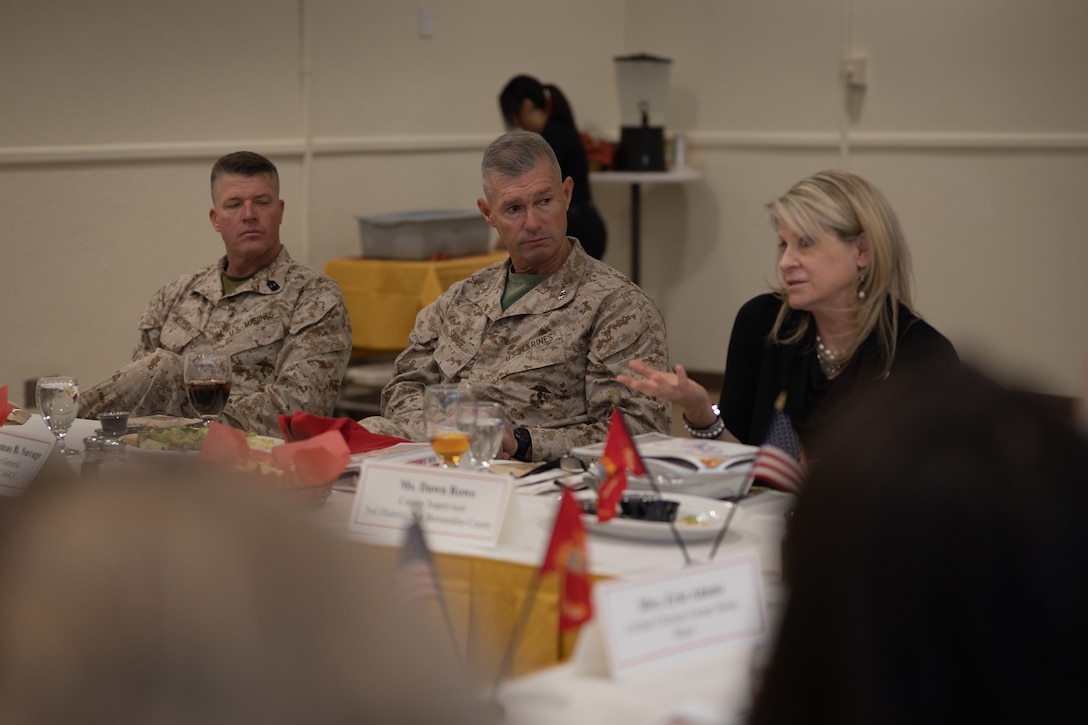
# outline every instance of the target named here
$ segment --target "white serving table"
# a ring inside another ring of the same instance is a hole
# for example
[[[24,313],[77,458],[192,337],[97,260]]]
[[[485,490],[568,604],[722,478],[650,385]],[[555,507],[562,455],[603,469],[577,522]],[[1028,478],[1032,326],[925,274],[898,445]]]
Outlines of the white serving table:
[[[603,171],[591,172],[589,176],[591,183],[617,183],[630,185],[631,249],[631,280],[640,285],[641,209],[641,187],[647,184],[671,184],[686,183],[700,179],[702,175],[699,170],[684,166],[664,171]]]

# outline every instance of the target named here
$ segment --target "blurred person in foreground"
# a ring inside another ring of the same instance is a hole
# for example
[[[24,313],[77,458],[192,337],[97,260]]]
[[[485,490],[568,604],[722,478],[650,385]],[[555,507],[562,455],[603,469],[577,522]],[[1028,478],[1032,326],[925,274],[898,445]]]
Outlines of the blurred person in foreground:
[[[731,332],[721,394],[714,406],[705,387],[691,380],[680,364],[671,373],[639,359],[631,362],[631,369],[642,377],[620,376],[621,381],[633,389],[680,404],[687,429],[695,437],[734,440],[753,445],[762,443],[775,410],[774,403],[782,390],[787,392],[785,410],[806,445],[813,432],[832,420],[868,386],[924,361],[957,368],[959,360],[951,343],[915,312],[912,300],[912,277],[909,253],[897,217],[882,192],[861,177],[842,171],[825,171],[799,181],[786,194],[768,205],[772,226],[777,230],[779,283],[775,291],[755,297],[739,309]]]
[[[826,434],[828,456],[819,461],[799,498],[784,547],[790,592],[778,638],[750,722],[760,725],[795,723],[1004,723],[1088,721],[1088,668],[1083,661],[1088,642],[1088,528],[1083,523],[1088,501],[1088,442],[1060,412],[1031,395],[1009,391],[969,369],[962,374],[946,370],[928,370],[923,378],[891,380]]]
[[[654,303],[639,287],[610,266],[588,256],[577,240],[566,235],[566,210],[571,198],[573,181],[562,177],[554,152],[540,134],[513,130],[490,143],[483,156],[482,171],[484,197],[477,201],[482,216],[495,228],[510,257],[458,282],[419,313],[407,347],[395,361],[395,375],[382,391],[382,416],[363,419],[360,423],[374,432],[427,441],[421,408],[424,387],[437,383],[470,382],[477,397],[503,404],[508,421],[500,457],[529,461],[550,460],[566,454],[571,448],[605,440],[613,405],[620,405],[632,434],[670,428],[670,407],[662,400],[627,391],[615,376],[629,372],[628,361],[636,357],[660,368],[669,365],[664,321]]]
[[[285,201],[280,199],[278,170],[266,157],[241,150],[218,159],[211,172],[211,224],[225,242],[225,256],[212,265],[174,280],[154,294],[139,323],[140,341],[133,353],[133,361],[81,395],[80,415],[91,419],[108,410],[125,410],[136,416],[163,413],[176,416],[194,416],[183,380],[183,356],[187,351],[218,350],[231,354],[233,385],[220,422],[261,434],[278,435],[278,416],[301,410],[318,416],[332,413],[351,352],[351,326],[341,292],[336,283],[323,274],[293,261],[279,239]]]
[[[607,240],[607,232],[603,219],[593,203],[589,181],[589,164],[586,149],[576,125],[570,104],[560,89],[553,84],[544,84],[529,75],[518,75],[510,80],[502,90],[499,97],[500,110],[508,127],[540,133],[555,152],[562,176],[571,178],[573,182],[571,201],[567,209],[567,234],[576,238],[587,253],[598,260],[604,256]]]
[[[8,725],[68,725],[72,723],[263,723],[267,725],[309,723],[480,723],[472,689],[446,642],[448,637],[397,597],[392,563],[364,545],[333,537],[295,511],[279,506],[235,481],[200,481],[156,472],[156,480],[138,479],[66,487],[35,499],[6,533],[0,546],[0,721]]]

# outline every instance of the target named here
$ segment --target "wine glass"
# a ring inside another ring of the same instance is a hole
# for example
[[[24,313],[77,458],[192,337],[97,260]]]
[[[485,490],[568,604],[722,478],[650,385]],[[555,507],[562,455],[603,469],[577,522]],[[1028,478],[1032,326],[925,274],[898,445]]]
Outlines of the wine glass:
[[[470,445],[470,453],[472,461],[476,467],[484,470],[488,469],[501,448],[505,426],[504,410],[500,404],[488,401],[480,401],[475,403],[475,413]]]
[[[79,386],[75,377],[63,376],[38,378],[36,385],[36,401],[38,409],[49,429],[59,441],[61,453],[65,455],[79,455],[79,451],[67,447],[64,438],[77,416],[78,410]]]
[[[428,386],[424,390],[423,409],[427,435],[442,467],[451,468],[459,466],[462,456],[469,450],[475,412],[472,402],[471,389],[457,384],[437,384]]]
[[[232,385],[231,363],[229,353],[215,351],[185,352],[184,361],[184,381],[186,385],[190,402],[202,420],[205,427],[221,413],[228,399]]]

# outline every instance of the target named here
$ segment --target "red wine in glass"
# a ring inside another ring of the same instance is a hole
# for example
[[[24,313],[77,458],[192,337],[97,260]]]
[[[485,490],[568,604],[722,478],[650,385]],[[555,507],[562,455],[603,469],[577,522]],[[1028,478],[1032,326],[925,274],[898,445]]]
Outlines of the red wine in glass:
[[[228,399],[232,385],[230,381],[220,380],[192,381],[187,384],[189,399],[197,413],[205,420],[211,420],[217,418],[224,408]]]
[[[215,351],[187,352],[184,358],[184,378],[190,402],[206,426],[221,414],[229,397],[232,385],[231,363],[229,354]]]

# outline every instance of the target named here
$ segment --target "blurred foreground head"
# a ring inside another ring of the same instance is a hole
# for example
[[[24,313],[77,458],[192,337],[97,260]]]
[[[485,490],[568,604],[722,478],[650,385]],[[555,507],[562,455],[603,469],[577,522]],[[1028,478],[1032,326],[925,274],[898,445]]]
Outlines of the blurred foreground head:
[[[470,722],[463,699],[468,691],[442,646],[430,646],[421,627],[396,601],[388,564],[374,560],[368,547],[328,537],[307,525],[303,512],[281,510],[225,484],[200,486],[195,481],[136,482],[79,486],[38,500],[22,514],[0,544],[0,721],[8,725],[82,723],[251,723]]]
[[[1088,664],[1088,525],[1088,442],[1049,407],[969,371],[890,380],[824,440],[820,450],[833,453],[817,462],[797,508],[785,553],[791,562],[790,595],[778,641],[751,719],[756,723],[925,723],[1088,721]]]

